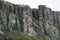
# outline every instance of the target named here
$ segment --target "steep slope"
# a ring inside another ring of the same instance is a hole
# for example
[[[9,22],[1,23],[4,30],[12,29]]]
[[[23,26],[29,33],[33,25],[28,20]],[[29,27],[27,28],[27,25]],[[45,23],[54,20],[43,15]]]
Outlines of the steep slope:
[[[14,39],[12,40],[32,40],[27,36],[25,35],[20,32],[17,32],[5,31],[6,36],[10,36]]]
[[[33,9],[31,8],[27,5],[19,5],[4,1],[0,1],[0,30],[1,32],[0,33],[3,35],[0,37],[4,38],[2,40],[6,39],[6,40],[10,39],[8,40],[41,40],[39,39],[44,40],[50,40],[48,39],[53,40],[58,40],[59,39],[60,31],[60,12],[56,11],[52,11],[51,8],[49,8],[44,5],[40,5],[39,4],[38,9]],[[4,36],[2,33],[3,30]]]

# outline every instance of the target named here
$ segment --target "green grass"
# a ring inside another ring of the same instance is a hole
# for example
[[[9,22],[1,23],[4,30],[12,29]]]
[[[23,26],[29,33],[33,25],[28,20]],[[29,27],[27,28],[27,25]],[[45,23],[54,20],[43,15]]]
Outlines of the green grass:
[[[46,36],[40,37],[35,36],[37,37],[33,36],[29,38],[33,39],[31,40],[51,40],[50,37]]]
[[[0,40],[2,39],[3,34],[0,34]]]
[[[39,40],[39,39],[44,39],[44,40],[47,39],[46,37],[39,38],[35,36],[27,36],[27,35],[22,34],[21,32],[15,31],[15,32],[11,32],[11,31],[5,31],[5,34],[7,34],[8,37],[10,35],[10,36],[13,36],[14,40]],[[27,37],[29,37],[27,38]],[[29,38],[31,38],[29,39]],[[26,37],[27,36],[27,37]]]
[[[49,40],[51,39],[47,36],[45,36],[44,35],[43,40]]]
[[[39,40],[39,38],[35,36],[29,37],[33,40]]]
[[[17,40],[30,40],[30,39],[26,37],[22,34],[19,32],[13,32],[12,34],[16,39]]]
[[[31,40],[28,38],[20,32],[17,32],[5,31],[5,33],[8,37],[8,35],[13,36],[14,40]]]

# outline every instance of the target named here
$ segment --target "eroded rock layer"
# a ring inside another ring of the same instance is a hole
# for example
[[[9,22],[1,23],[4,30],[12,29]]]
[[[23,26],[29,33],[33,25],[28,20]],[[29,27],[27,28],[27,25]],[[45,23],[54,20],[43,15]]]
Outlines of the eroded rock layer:
[[[52,11],[51,8],[49,8],[44,5],[40,5],[39,4],[38,9],[33,9],[31,8],[27,5],[20,5],[14,4],[4,1],[0,1],[0,30],[5,28],[6,29],[12,31],[18,31],[22,32],[27,35],[32,36],[40,36],[38,37],[44,36],[48,36],[57,40],[59,38],[60,28],[60,12],[58,11]]]

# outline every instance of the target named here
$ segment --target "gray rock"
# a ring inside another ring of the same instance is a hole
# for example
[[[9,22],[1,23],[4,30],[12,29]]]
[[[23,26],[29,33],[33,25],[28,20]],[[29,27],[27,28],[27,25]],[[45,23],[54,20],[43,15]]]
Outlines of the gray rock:
[[[45,36],[45,35],[50,37],[53,38],[58,39],[59,38],[60,30],[60,12],[56,11],[53,11],[49,8],[44,5],[40,5],[39,4],[38,9],[33,9],[31,8],[27,5],[18,5],[10,3],[5,1],[4,4],[3,9],[4,7],[4,12],[1,8],[0,11],[1,12],[2,12],[0,16],[1,20],[0,18],[1,22],[5,25],[3,26],[7,26],[5,27],[11,31],[19,31],[25,33],[26,35],[33,36],[37,36],[42,37],[40,36]],[[1,5],[0,6],[2,6],[2,3],[0,3]],[[3,19],[5,20],[2,20]],[[2,28],[3,28],[3,27],[2,26]]]

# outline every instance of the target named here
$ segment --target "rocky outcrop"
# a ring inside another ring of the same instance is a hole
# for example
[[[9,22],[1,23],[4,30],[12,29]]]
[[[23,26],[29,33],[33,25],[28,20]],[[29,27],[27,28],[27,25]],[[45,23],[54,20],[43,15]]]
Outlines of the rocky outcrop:
[[[14,4],[4,1],[0,1],[0,24],[4,26],[0,28],[2,29],[5,28],[8,30],[13,31],[18,31],[22,32],[27,35],[32,36],[39,36],[37,37],[46,36],[50,36],[48,37],[53,38],[57,40],[59,38],[60,28],[60,18],[59,20],[60,16],[60,12],[56,11],[52,11],[51,8],[49,8],[44,5],[40,5],[39,4],[38,9],[32,9],[27,5],[18,5]],[[2,2],[3,2],[3,3],[2,4]]]

